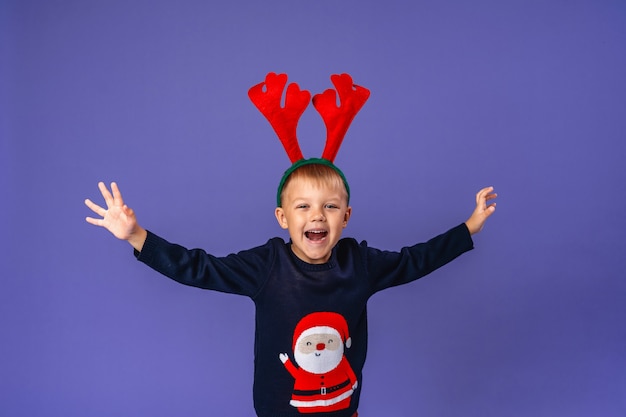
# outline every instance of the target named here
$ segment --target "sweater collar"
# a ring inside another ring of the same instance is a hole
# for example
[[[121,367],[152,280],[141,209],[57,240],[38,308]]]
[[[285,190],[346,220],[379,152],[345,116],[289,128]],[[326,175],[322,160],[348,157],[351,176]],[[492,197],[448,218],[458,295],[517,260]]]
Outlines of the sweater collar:
[[[332,249],[330,258],[326,263],[320,264],[312,264],[304,261],[299,258],[295,254],[292,249],[292,244],[291,240],[286,244],[289,255],[298,266],[300,268],[303,270],[312,271],[326,271],[334,268],[337,264],[336,260],[337,256],[336,254],[337,250],[336,246]]]

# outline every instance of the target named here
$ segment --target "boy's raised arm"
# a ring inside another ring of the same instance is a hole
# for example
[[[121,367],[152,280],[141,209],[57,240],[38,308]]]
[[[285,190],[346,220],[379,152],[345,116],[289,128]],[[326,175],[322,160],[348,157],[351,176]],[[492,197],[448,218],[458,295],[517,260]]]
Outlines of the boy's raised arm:
[[[472,235],[481,231],[487,218],[495,212],[496,206],[495,202],[488,204],[489,201],[494,199],[498,196],[494,191],[494,187],[487,187],[480,190],[476,195],[476,207],[469,219],[465,223],[469,231]]]
[[[111,183],[111,193],[103,182],[99,182],[98,186],[107,206],[106,209],[94,203],[89,199],[85,199],[85,204],[96,214],[102,218],[86,217],[86,221],[93,225],[103,227],[119,239],[128,241],[134,249],[141,252],[147,236],[147,231],[138,224],[134,211],[126,205],[124,203],[120,190],[115,182]]]

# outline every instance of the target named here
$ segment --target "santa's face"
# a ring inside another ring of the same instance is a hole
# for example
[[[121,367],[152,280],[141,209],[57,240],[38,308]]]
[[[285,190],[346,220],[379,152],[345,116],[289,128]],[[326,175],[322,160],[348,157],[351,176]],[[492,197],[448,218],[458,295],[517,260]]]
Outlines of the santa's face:
[[[343,343],[339,335],[335,333],[315,333],[317,334],[304,335],[298,339],[294,355],[295,359],[299,366],[308,372],[318,374],[323,374],[332,370],[338,366],[343,356]]]

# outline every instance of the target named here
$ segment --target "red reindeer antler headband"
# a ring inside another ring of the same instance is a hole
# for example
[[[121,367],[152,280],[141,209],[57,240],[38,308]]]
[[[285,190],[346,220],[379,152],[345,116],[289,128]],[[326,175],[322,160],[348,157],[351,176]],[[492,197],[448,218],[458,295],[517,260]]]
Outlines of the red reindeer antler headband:
[[[292,83],[287,86],[284,107],[281,107],[281,98],[287,82],[287,74],[268,73],[264,81],[250,88],[248,94],[250,99],[271,124],[287,153],[292,165],[284,174],[278,187],[277,200],[277,206],[281,205],[280,196],[286,180],[293,171],[301,166],[311,164],[321,164],[329,166],[336,170],[343,180],[349,199],[350,189],[343,173],[333,163],[342,142],[352,121],[369,97],[370,93],[368,89],[354,84],[349,74],[331,75],[331,80],[337,90],[329,89],[313,97],[313,105],[320,114],[325,124],[327,131],[326,144],[321,158],[304,159],[298,142],[296,133],[298,121],[309,103],[311,95],[308,91],[300,89],[296,83]],[[336,97],[339,93],[340,105],[336,105]]]

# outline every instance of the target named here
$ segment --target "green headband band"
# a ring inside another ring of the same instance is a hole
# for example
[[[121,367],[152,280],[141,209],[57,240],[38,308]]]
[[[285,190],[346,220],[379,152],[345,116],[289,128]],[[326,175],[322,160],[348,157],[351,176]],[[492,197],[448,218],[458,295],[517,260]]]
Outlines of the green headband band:
[[[345,187],[347,194],[348,200],[348,204],[350,197],[350,189],[347,181],[342,171],[330,161],[326,159],[320,158],[312,158],[308,159],[301,159],[296,162],[289,168],[285,172],[282,177],[278,187],[277,194],[277,207],[281,207],[281,196],[285,183],[287,179],[294,171],[300,167],[307,165],[311,165],[316,164],[328,166],[337,172],[341,178]]]

